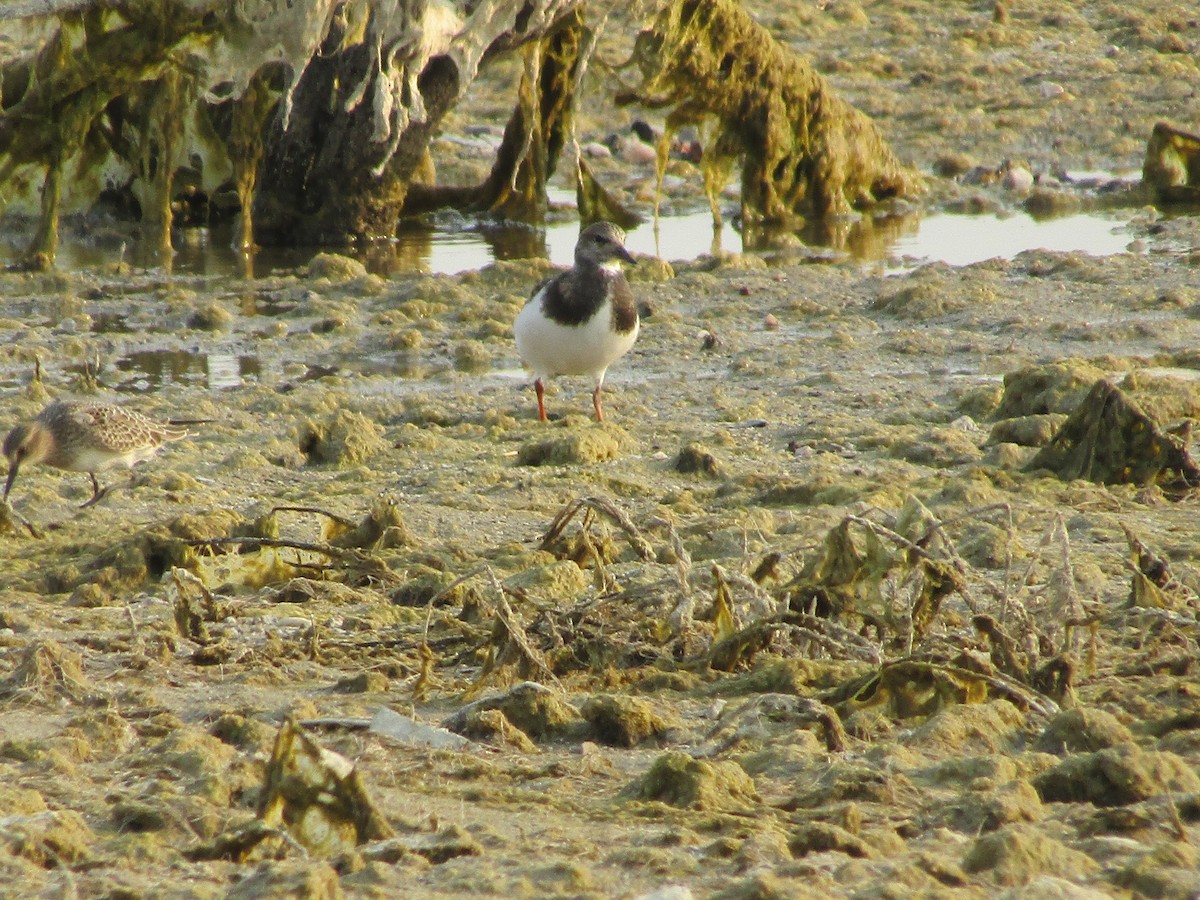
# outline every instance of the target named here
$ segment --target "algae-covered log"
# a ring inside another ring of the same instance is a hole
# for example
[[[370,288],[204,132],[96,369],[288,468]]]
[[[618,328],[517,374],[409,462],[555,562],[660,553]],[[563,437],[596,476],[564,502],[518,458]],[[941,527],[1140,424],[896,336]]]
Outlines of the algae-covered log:
[[[29,214],[39,221],[25,263],[41,268],[53,264],[60,212],[87,212],[102,194],[123,196],[167,243],[178,174],[185,173],[188,188],[209,198],[220,194],[240,197],[243,217],[238,243],[251,244],[247,199],[253,191],[263,237],[285,243],[322,242],[393,234],[398,209],[440,117],[461,98],[486,60],[548,34],[581,3],[574,0],[292,0],[49,0],[0,10],[6,25],[0,60],[0,212]]]
[[[581,10],[565,17],[550,35],[524,48],[524,65],[515,107],[508,122],[491,171],[482,184],[471,186],[446,186],[417,183],[412,184],[402,212],[406,215],[416,215],[436,208],[449,207],[475,213],[492,212],[518,221],[541,222],[547,209],[546,182],[553,173],[570,129],[575,78],[578,70],[584,26]]]
[[[716,199],[732,166],[740,159],[743,220],[781,225],[809,216],[826,217],[890,197],[910,195],[920,189],[919,177],[899,162],[868,117],[835,95],[822,77],[773,38],[734,0],[671,0],[637,39],[634,58],[645,80],[636,92],[620,96],[619,102],[671,108],[659,155],[663,161],[671,131],[681,126],[716,121],[701,160],[715,219],[719,217]]]

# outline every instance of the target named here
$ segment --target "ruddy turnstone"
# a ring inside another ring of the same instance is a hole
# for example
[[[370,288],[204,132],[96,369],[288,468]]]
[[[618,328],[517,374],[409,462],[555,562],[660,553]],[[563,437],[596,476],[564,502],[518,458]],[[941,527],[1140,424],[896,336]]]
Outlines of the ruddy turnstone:
[[[545,378],[556,375],[591,375],[594,380],[593,403],[597,421],[602,421],[601,389],[608,366],[631,349],[639,333],[639,318],[634,298],[620,266],[620,261],[636,262],[624,246],[624,231],[611,223],[599,222],[582,229],[575,247],[573,268],[541,283],[516,318],[513,328],[518,352],[535,377],[539,419],[547,422],[544,400]]]
[[[154,456],[164,443],[181,439],[189,434],[186,428],[156,422],[136,412],[114,405],[59,400],[50,404],[31,422],[19,424],[6,436],[2,449],[9,466],[3,497],[6,502],[20,466],[41,463],[65,470],[88,473],[93,487],[93,495],[81,508],[93,505],[104,496],[108,489],[100,490],[95,473],[123,465],[131,468],[136,463]]]

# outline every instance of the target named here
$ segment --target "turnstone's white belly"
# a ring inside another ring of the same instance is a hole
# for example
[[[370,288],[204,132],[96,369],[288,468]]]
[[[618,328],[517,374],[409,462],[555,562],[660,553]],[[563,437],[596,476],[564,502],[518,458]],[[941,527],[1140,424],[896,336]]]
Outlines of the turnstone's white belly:
[[[522,309],[515,321],[514,331],[518,353],[536,376],[575,375],[590,375],[598,379],[611,364],[631,349],[638,335],[639,323],[635,320],[632,329],[624,333],[614,330],[612,304],[606,300],[591,318],[578,325],[563,325],[550,318],[545,312],[540,293]]]

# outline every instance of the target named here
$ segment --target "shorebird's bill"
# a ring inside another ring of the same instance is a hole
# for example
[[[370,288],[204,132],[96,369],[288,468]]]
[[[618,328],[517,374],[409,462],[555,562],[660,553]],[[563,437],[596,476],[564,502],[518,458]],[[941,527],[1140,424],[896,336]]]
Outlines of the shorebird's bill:
[[[6,502],[12,486],[18,473],[19,463],[15,458],[10,462],[10,466],[3,493],[2,499]]]

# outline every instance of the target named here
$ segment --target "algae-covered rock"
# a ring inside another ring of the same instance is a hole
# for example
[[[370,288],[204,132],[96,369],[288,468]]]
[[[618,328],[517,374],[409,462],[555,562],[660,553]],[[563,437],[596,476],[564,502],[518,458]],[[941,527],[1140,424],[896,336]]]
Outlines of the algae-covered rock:
[[[261,862],[255,869],[234,885],[227,895],[228,900],[257,900],[264,897],[287,897],[299,900],[340,900],[345,896],[340,885],[338,872],[327,862],[320,860],[270,860]]]
[[[482,710],[499,709],[513,725],[537,741],[561,738],[580,738],[586,733],[587,726],[579,712],[555,692],[536,682],[522,682],[506,693],[476,701],[460,710],[444,723],[443,727],[460,734],[464,733],[471,716]]]
[[[65,864],[75,866],[91,859],[95,835],[82,816],[73,810],[65,809],[6,816],[0,829],[0,845],[13,855],[25,858],[47,869],[58,867]]]
[[[368,271],[362,262],[343,255],[329,252],[319,252],[311,259],[307,267],[307,274],[310,279],[327,279],[331,281],[347,281],[366,276]]]
[[[721,810],[758,802],[759,798],[752,778],[736,763],[729,761],[711,761],[699,760],[682,751],[671,751],[658,757],[647,773],[631,787],[632,794],[639,799],[660,801],[675,806],[706,810]]]
[[[1091,858],[1026,825],[1011,825],[983,836],[970,848],[963,861],[963,869],[972,873],[988,871],[997,882],[1004,885],[1023,885],[1044,874],[1074,878],[1094,872],[1100,867]]]
[[[309,419],[302,428],[300,440],[300,449],[311,462],[348,466],[363,463],[373,455],[386,449],[388,445],[382,436],[382,428],[363,415],[346,409],[339,409],[330,422],[321,425]]]
[[[682,448],[674,462],[675,471],[686,474],[700,474],[715,478],[720,477],[721,469],[715,458],[709,450],[699,443],[689,443]]]
[[[620,449],[620,441],[610,430],[600,427],[573,430],[567,434],[529,441],[522,444],[518,451],[517,463],[525,466],[590,464],[608,461],[618,457]]]
[[[1083,753],[1068,757],[1053,768],[1036,777],[1033,782],[1044,802],[1089,802],[1099,806],[1114,806],[1132,803],[1171,792],[1178,794],[1200,791],[1200,776],[1184,758],[1169,752],[1144,750],[1133,744],[1123,744],[1092,753]]]
[[[1009,443],[1027,447],[1040,447],[1046,445],[1067,419],[1067,415],[1059,413],[1023,416],[1001,420],[994,424],[989,434],[988,443],[993,445],[1003,443]]]
[[[718,195],[735,161],[741,162],[742,214],[747,221],[788,221],[797,215],[823,217],[898,195],[913,195],[920,191],[921,178],[899,162],[869,118],[840,98],[807,62],[793,54],[734,0],[698,4],[677,0],[663,5],[652,22],[638,35],[634,55],[644,79],[637,92],[655,106],[675,105],[668,121],[716,120],[712,135],[705,143],[701,164],[714,215],[720,209]]]
[[[997,420],[1056,413],[1069,414],[1081,403],[1096,382],[1105,376],[1104,372],[1092,364],[1079,360],[1066,360],[1019,370],[1004,376],[1004,394],[994,415]]]
[[[797,828],[789,839],[788,845],[792,855],[798,858],[811,853],[834,851],[858,858],[870,858],[876,855],[870,846],[861,838],[838,826],[829,823],[813,822]]]
[[[1048,722],[1045,728],[1034,744],[1035,749],[1045,752],[1058,754],[1092,752],[1131,742],[1133,737],[1129,729],[1119,722],[1112,714],[1100,709],[1080,707],[1061,712]]]
[[[651,739],[660,739],[673,723],[656,712],[652,704],[643,699],[611,695],[597,695],[585,701],[581,710],[582,715],[592,726],[596,739],[602,743],[631,748]]]
[[[1007,748],[1016,742],[1025,723],[1025,715],[1007,700],[993,700],[985,703],[952,704],[943,707],[912,732],[906,743],[912,746],[925,747],[933,751],[965,751],[969,749],[987,753],[994,753]]]
[[[558,560],[543,566],[532,566],[504,580],[504,588],[515,591],[522,591],[532,598],[550,601],[566,602],[577,597],[585,591],[589,583],[587,575],[576,563],[570,560]]]
[[[1191,899],[1200,896],[1200,853],[1194,845],[1175,840],[1161,844],[1119,870],[1112,881],[1130,890],[1138,897],[1185,898]]]
[[[1189,370],[1184,378],[1168,370],[1136,369],[1122,379],[1119,386],[1154,422],[1162,426],[1177,420],[1200,418],[1200,381]]]
[[[537,745],[525,732],[514,725],[500,709],[473,709],[465,716],[461,732],[464,736],[498,746],[507,746],[522,752],[532,753],[536,751]]]

